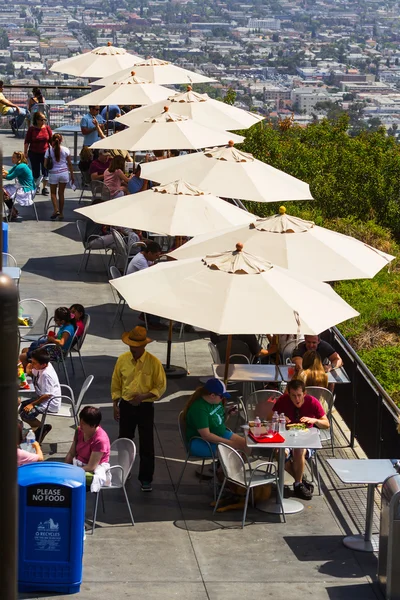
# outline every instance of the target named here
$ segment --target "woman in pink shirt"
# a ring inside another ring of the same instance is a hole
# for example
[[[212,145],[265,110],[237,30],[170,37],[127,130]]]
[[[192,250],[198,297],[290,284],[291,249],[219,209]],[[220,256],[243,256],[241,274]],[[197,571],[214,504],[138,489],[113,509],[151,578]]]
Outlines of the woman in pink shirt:
[[[74,459],[80,462],[84,471],[92,475],[96,468],[103,463],[108,463],[110,455],[110,441],[108,435],[100,425],[102,418],[101,410],[91,406],[86,406],[81,410],[79,415],[80,421],[79,427],[74,437],[73,442],[65,460],[66,463],[72,464]]]
[[[104,171],[104,183],[109,189],[112,199],[123,196],[128,193],[128,188],[127,186],[129,179],[124,173],[125,163],[124,157],[120,155],[116,155],[112,160],[110,166]]]

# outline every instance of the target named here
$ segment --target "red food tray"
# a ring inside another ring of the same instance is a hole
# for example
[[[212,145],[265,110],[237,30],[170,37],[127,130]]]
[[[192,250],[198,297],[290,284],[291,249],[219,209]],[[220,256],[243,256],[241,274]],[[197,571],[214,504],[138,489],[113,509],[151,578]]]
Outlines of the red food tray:
[[[285,439],[281,434],[277,433],[273,434],[273,436],[271,437],[264,434],[259,436],[254,435],[250,430],[248,434],[251,439],[257,443],[282,443],[286,440]]]

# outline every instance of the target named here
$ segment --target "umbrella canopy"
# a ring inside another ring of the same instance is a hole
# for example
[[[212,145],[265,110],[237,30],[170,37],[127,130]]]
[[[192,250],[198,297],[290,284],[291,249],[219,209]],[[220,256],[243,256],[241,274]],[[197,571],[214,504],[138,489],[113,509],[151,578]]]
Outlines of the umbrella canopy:
[[[162,86],[151,83],[137,76],[133,70],[130,75],[120,82],[115,82],[107,86],[96,90],[68,103],[68,105],[90,106],[91,105],[104,105],[106,106],[115,104],[128,105],[146,105],[161,101],[162,107],[166,100],[171,94],[171,90]]]
[[[190,119],[169,112],[166,106],[164,112],[147,119],[136,127],[130,128],[94,143],[91,148],[118,149],[130,151],[175,149],[179,150],[203,148],[209,145],[223,145],[234,135],[236,141],[242,142],[245,138],[227,132],[217,131],[203,126]],[[174,179],[179,179],[183,171]],[[169,177],[166,182],[170,182],[173,178]]]
[[[353,238],[316,225],[312,222],[303,220],[286,214],[286,207],[281,207],[279,214],[263,219],[258,219],[251,224],[227,229],[223,231],[201,235],[190,241],[171,253],[174,258],[183,259],[202,256],[207,252],[219,252],[228,247],[232,247],[234,240],[241,239],[245,244],[248,251],[269,260],[282,267],[298,273],[311,273],[312,277],[320,281],[331,281],[364,278],[370,278],[395,258]]]
[[[218,129],[229,130],[245,129],[264,119],[264,117],[210,98],[207,94],[200,94],[193,91],[189,85],[186,92],[173,95],[169,94],[169,103],[164,103],[160,102],[153,107],[147,107],[134,110],[117,119],[122,123],[128,126],[136,125],[146,118],[151,116],[153,108],[162,111],[164,105],[167,104],[173,113],[188,117],[205,126]]]
[[[329,285],[288,271],[243,251],[243,244],[237,244],[236,250],[192,259],[163,263],[110,282],[124,298],[132,309],[158,315],[165,318],[183,322],[222,334],[252,334],[275,331],[287,334],[301,333],[315,335],[336,324],[359,314],[337,295]]]
[[[76,210],[78,212],[98,223],[119,226],[129,227],[171,236],[182,235],[193,236],[204,232],[217,231],[225,227],[254,221],[255,216],[222,200],[210,194],[205,193],[184,181],[180,180],[169,184],[146,191]]]
[[[145,60],[136,61],[135,68],[135,73],[139,76],[154,83],[162,85],[169,84],[185,84],[211,82],[216,80],[174,65],[172,63],[154,58],[150,58]],[[101,85],[105,86],[124,78],[130,73],[130,69],[126,69],[114,74],[103,73],[101,80],[96,81],[96,85]]]
[[[158,183],[165,183],[179,177],[184,173],[186,179],[202,189],[221,197],[234,198],[259,202],[273,202],[301,200],[313,200],[308,184],[271,166],[256,159],[251,154],[242,152],[234,147],[233,137],[226,148],[216,148],[199,153],[169,159],[165,161],[143,164],[142,169],[142,176]]]
[[[115,47],[109,42],[107,46],[96,48],[90,52],[77,55],[70,58],[59,61],[53,64],[49,70],[75,76],[89,78],[98,78],[108,76],[123,69],[131,68],[134,64],[143,60],[141,57],[128,53],[125,49],[121,48]]]

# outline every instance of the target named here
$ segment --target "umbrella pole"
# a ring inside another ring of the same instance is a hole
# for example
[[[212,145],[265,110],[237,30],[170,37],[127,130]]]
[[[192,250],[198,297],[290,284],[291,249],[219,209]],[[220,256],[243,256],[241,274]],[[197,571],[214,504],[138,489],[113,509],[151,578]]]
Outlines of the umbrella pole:
[[[109,105],[107,105],[106,112],[106,137],[108,137],[109,131],[108,120],[109,122]]]
[[[165,372],[167,378],[178,378],[183,377],[187,375],[187,371],[183,367],[171,365],[172,338],[172,334],[173,322],[171,319],[169,322],[169,327],[167,345],[167,355],[166,364],[163,365]]]
[[[229,362],[229,358],[231,353],[232,339],[232,335],[228,335],[227,341],[226,352],[225,360],[224,377],[224,382],[226,386],[227,384],[228,378]]]

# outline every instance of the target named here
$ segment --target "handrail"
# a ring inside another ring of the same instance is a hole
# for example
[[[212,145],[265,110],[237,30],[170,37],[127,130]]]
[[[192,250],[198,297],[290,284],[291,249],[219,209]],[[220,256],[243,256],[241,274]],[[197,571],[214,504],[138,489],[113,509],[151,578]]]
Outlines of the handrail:
[[[71,90],[69,89],[76,90],[92,90],[91,86],[85,85],[50,85],[40,84],[40,89],[50,89]],[[32,84],[28,85],[29,84],[4,84],[4,89],[32,89]]]
[[[359,369],[365,377],[373,386],[381,396],[393,413],[396,418],[400,418],[400,409],[368,368],[349,343],[346,339],[336,327],[332,327],[331,330],[341,345],[356,363]]]

